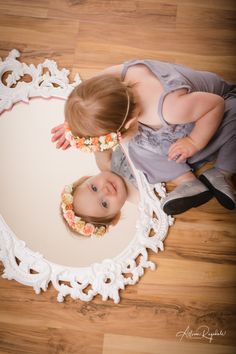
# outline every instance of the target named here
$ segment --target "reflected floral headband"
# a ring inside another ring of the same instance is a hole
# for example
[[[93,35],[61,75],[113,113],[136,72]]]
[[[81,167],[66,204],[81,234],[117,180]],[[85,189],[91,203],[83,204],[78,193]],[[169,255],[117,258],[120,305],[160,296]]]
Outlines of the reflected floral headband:
[[[125,122],[129,112],[130,104],[130,100],[129,95],[127,89],[126,91],[128,103],[127,104],[127,108],[125,116],[121,125],[118,129],[117,132],[112,132],[102,136],[94,137],[84,137],[74,136],[71,131],[67,122],[64,123],[65,133],[65,138],[69,141],[70,145],[75,147],[80,150],[85,152],[89,152],[104,151],[112,148],[120,142],[121,138],[121,134],[119,130],[120,130]]]
[[[61,207],[63,214],[63,216],[70,227],[72,229],[80,234],[84,236],[91,236],[102,237],[106,232],[108,228],[108,227],[102,225],[98,226],[91,223],[86,222],[80,217],[75,215],[74,211],[73,210],[73,184],[66,186],[61,194]]]

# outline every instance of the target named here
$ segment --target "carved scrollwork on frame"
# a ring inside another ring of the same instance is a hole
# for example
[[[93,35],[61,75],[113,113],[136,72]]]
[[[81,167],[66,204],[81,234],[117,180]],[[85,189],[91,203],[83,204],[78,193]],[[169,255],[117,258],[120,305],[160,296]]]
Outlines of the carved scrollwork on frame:
[[[44,62],[36,66],[32,64],[28,65],[17,60],[20,56],[19,50],[13,49],[5,60],[0,62],[0,90],[1,94],[0,99],[0,112],[10,109],[14,103],[21,101],[28,102],[30,98],[37,97],[49,98],[50,97],[64,98],[68,96],[74,86],[78,85],[81,81],[79,74],[76,75],[73,83],[69,83],[68,75],[70,71],[64,68],[59,70],[55,61],[46,59]],[[30,79],[30,82],[25,82],[22,78],[27,75]],[[6,76],[4,80],[2,79]]]
[[[129,161],[134,172],[140,194],[139,215],[136,225],[136,231],[129,245],[119,254],[115,257],[94,263],[87,267],[70,267],[53,263],[38,252],[34,252],[21,240],[14,233],[0,214],[0,259],[3,263],[4,267],[3,277],[9,280],[13,279],[25,285],[31,286],[38,295],[42,291],[46,291],[50,282],[58,290],[57,300],[61,303],[68,294],[74,299],[79,299],[83,301],[91,301],[97,294],[101,295],[102,300],[113,299],[115,303],[119,303],[120,299],[119,291],[127,285],[135,285],[144,273],[144,268],[156,269],[155,264],[148,260],[148,249],[157,252],[164,249],[163,242],[168,232],[169,227],[173,222],[173,218],[165,214],[160,207],[160,199],[165,196],[165,189],[163,184],[149,185],[144,175],[135,169],[130,159]],[[49,98],[54,97],[65,99],[74,87],[81,82],[79,75],[75,75],[74,82],[70,83],[68,77],[69,71],[65,69],[59,70],[55,61],[47,60],[37,66],[24,64],[18,60],[20,53],[14,48],[5,60],[0,62],[0,113],[11,108],[16,103],[21,101],[28,102],[30,98],[37,97]],[[124,144],[123,148],[128,159],[129,159],[127,148]],[[25,74],[29,77],[28,83],[24,81]]]

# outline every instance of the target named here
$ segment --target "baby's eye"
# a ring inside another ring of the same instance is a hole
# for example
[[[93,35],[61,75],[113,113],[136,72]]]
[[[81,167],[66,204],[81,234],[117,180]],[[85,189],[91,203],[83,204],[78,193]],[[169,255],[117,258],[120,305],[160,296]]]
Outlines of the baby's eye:
[[[101,203],[104,208],[108,208],[108,203],[105,201],[104,201]]]
[[[91,189],[95,192],[97,192],[97,187],[93,185],[91,185]]]

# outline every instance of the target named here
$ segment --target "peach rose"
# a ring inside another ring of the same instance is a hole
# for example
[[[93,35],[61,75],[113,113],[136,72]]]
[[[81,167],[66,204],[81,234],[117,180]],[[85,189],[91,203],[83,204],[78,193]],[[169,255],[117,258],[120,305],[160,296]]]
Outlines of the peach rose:
[[[106,134],[105,142],[107,143],[111,141],[112,141],[112,137],[109,133],[107,136]]]
[[[81,138],[77,140],[76,143],[76,147],[79,148],[84,145],[85,141],[85,138]]]
[[[90,235],[94,232],[95,228],[94,225],[90,224],[91,223],[86,223],[86,224],[83,229],[83,233],[86,235]]]
[[[74,220],[74,212],[71,210],[67,210],[65,214],[65,217],[66,219],[72,221],[70,220]]]
[[[75,225],[74,221],[70,220],[68,222],[69,226],[73,229],[75,229]]]
[[[96,145],[97,143],[98,145],[99,141],[98,137],[93,137],[92,140],[92,144]]]

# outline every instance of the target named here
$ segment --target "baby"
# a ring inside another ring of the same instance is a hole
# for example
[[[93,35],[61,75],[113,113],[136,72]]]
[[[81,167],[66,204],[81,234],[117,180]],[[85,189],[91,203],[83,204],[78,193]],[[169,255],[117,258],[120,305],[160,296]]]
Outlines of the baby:
[[[214,196],[227,209],[235,209],[236,202],[233,187],[230,182],[232,174],[236,173],[236,161],[235,157],[236,143],[236,86],[225,81],[214,73],[193,70],[182,65],[173,64],[154,60],[131,60],[120,65],[109,68],[99,75],[95,77],[84,81],[73,90],[66,103],[65,112],[66,126],[61,125],[53,129],[53,141],[57,141],[57,146],[65,148],[70,144],[81,150],[95,152],[97,162],[102,168],[111,157],[110,149],[120,142],[121,138],[128,141],[129,154],[136,168],[144,173],[149,183],[153,184],[170,181],[177,186],[162,202],[162,208],[168,214],[179,214],[191,208],[205,203]],[[203,173],[198,179],[193,172],[206,162],[215,160],[214,167]]]

